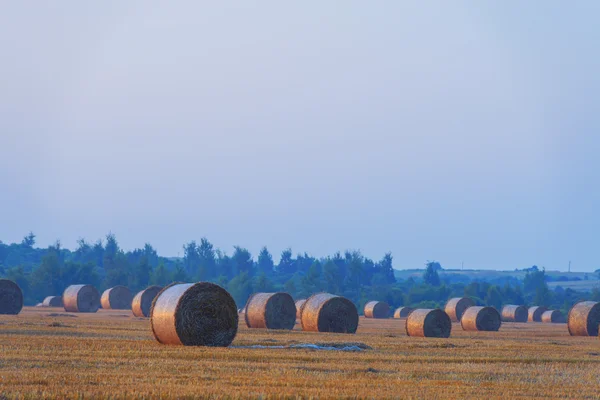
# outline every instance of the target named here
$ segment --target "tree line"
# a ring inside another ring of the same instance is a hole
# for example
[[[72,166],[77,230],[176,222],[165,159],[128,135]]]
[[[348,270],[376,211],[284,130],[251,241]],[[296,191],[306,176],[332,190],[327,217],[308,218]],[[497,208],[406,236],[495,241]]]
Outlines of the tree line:
[[[443,267],[436,261],[427,262],[422,279],[410,279],[397,281],[394,275],[392,253],[387,253],[379,260],[372,260],[356,250],[341,252],[325,257],[317,258],[305,253],[293,254],[292,249],[284,249],[276,263],[266,246],[262,248],[256,258],[246,248],[235,246],[231,255],[218,249],[206,238],[184,244],[182,258],[161,257],[151,243],[127,252],[121,248],[115,235],[110,233],[103,239],[92,243],[80,238],[74,251],[62,247],[59,241],[45,249],[35,248],[35,235],[31,232],[19,243],[5,244],[0,241],[0,275],[17,282],[24,292],[26,305],[38,304],[45,296],[61,294],[69,284],[85,283],[95,285],[100,291],[116,285],[125,285],[135,292],[151,285],[166,285],[172,282],[210,281],[221,285],[231,293],[239,307],[243,307],[249,295],[255,292],[286,291],[296,298],[304,298],[314,293],[324,291],[345,296],[354,302],[360,310],[367,301],[376,300],[387,301],[393,308],[405,305],[416,307],[442,307],[449,297],[470,296],[479,304],[493,306],[500,309],[503,304],[531,304],[547,306],[565,311],[580,299],[600,299],[600,292],[584,293],[557,288],[553,292],[548,288],[545,271],[532,267],[522,282],[516,280],[496,283],[481,281],[455,282],[450,279],[441,279],[437,272]]]

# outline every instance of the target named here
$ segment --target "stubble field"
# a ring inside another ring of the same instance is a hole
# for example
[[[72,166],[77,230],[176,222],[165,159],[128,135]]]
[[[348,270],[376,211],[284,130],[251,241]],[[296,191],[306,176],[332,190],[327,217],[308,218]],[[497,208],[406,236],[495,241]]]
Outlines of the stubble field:
[[[239,332],[231,348],[197,348],[161,345],[154,340],[148,319],[134,318],[130,312],[101,310],[95,314],[70,314],[61,309],[25,308],[19,316],[0,316],[0,398],[122,398],[251,397],[274,398],[288,397],[357,398],[531,398],[600,398],[600,339],[593,338],[570,337],[565,324],[503,324],[499,333],[466,333],[455,323],[450,339],[432,339],[408,337],[404,330],[404,320],[366,320],[361,318],[357,335],[304,333],[297,326],[294,331],[249,330],[241,321]],[[286,346],[305,343],[337,344],[349,342],[361,343],[373,348],[357,352],[314,350],[287,348],[243,348],[249,346]]]

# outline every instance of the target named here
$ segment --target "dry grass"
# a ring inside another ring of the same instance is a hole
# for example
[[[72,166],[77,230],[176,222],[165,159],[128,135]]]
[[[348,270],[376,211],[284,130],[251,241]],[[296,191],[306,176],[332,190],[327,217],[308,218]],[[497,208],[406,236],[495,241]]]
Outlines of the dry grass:
[[[565,324],[528,323],[524,324],[503,323],[499,332],[465,332],[455,323],[450,339],[433,339],[406,337],[402,320],[361,320],[357,335],[314,333],[291,331],[250,330],[242,323],[233,346],[331,342],[362,342],[374,348],[363,353],[284,349],[197,348],[159,345],[152,336],[149,320],[136,318],[126,311],[101,310],[95,314],[77,314],[77,318],[70,318],[56,310],[30,307],[17,316],[0,316],[0,396],[34,399],[48,397],[72,398],[199,397],[359,397],[437,398],[442,397],[504,398],[525,397],[558,398],[598,398],[600,382],[600,344],[597,337],[570,337]]]

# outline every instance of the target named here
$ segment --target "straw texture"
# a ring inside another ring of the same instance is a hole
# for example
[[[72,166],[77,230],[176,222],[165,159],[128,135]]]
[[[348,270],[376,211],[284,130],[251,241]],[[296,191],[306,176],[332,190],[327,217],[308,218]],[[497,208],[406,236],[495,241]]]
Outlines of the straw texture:
[[[127,287],[118,285],[104,291],[101,298],[101,304],[103,309],[107,309],[122,310],[130,309],[132,304],[132,293]]]
[[[376,301],[371,301],[366,303],[364,309],[364,316],[367,318],[371,318],[384,319],[389,317],[390,310],[389,306],[386,302]]]
[[[133,299],[131,304],[131,308],[134,315],[141,318],[150,316],[150,310],[154,299],[163,288],[159,286],[151,286],[137,293]]]
[[[563,314],[558,310],[548,310],[542,314],[541,320],[545,323],[564,323],[567,321],[566,320]]]
[[[394,318],[397,319],[403,319],[408,317],[408,316],[414,309],[410,307],[400,307],[396,309],[394,313]]]
[[[452,322],[460,322],[462,316],[466,309],[476,304],[470,298],[466,297],[458,297],[456,298],[452,298],[446,303],[444,311],[450,317]]]
[[[198,346],[225,347],[230,345],[236,336],[238,327],[238,315],[235,301],[226,290],[215,284],[207,282],[200,282],[193,284],[174,284],[166,287],[155,297],[151,310],[151,323],[153,334],[157,341],[163,344]]]
[[[499,312],[494,307],[484,307],[474,306],[468,308],[463,315],[461,319],[461,325],[464,331],[498,331],[501,325],[501,317]]]
[[[324,332],[349,333],[356,333],[359,319],[356,307],[351,301],[343,297],[327,293],[319,293],[313,295],[307,299],[302,308],[301,313],[301,323],[303,331]]]
[[[406,320],[406,332],[408,336],[423,337],[447,338],[450,336],[452,324],[450,317],[445,312],[440,309],[414,309],[409,315]]]
[[[588,301],[583,301],[574,305],[569,312],[567,317],[568,329],[571,336],[599,336],[600,314],[600,302]]]
[[[547,308],[542,306],[533,306],[528,309],[528,322],[542,322],[542,314],[547,311]]]
[[[297,319],[301,319],[301,314],[302,308],[304,304],[306,301],[306,299],[300,299],[295,302],[296,310],[296,317]]]
[[[523,323],[527,322],[528,318],[528,310],[525,306],[519,305],[507,305],[502,308],[502,321],[507,322],[514,322]]]
[[[246,307],[245,319],[246,325],[250,328],[283,329],[292,330],[295,324],[297,312],[294,300],[288,293],[278,292],[280,293],[256,293],[249,297]]]
[[[15,315],[19,314],[23,307],[23,295],[21,290],[19,286],[14,282],[10,280],[4,279],[0,279],[0,314],[9,315]]]
[[[63,307],[63,305],[62,296],[48,296],[42,301],[43,306],[48,307]]]
[[[72,312],[78,312],[95,313],[100,307],[100,295],[97,289],[91,285],[71,285],[65,289],[62,297],[65,311]]]

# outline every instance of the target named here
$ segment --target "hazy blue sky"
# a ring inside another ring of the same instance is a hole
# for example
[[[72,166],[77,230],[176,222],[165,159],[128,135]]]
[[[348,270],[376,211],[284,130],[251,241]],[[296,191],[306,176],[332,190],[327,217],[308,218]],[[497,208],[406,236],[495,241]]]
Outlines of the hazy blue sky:
[[[209,2],[187,1],[64,1],[57,2],[5,1],[0,4],[0,240],[11,243],[33,229],[42,247],[58,239],[72,249],[80,236],[93,241],[112,231],[126,250],[150,242],[164,255],[178,255],[184,242],[205,236],[229,253],[234,245],[247,246],[255,255],[263,244],[276,254],[286,247],[320,256],[351,248],[377,259],[392,250],[396,268],[420,267],[426,259],[437,259],[445,266],[513,269],[536,265],[565,270],[570,259],[576,271],[600,269],[600,155],[600,1],[533,1],[529,2],[473,1],[395,1]]]

